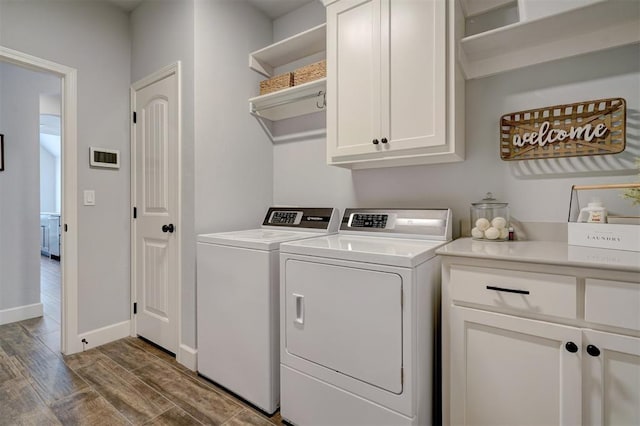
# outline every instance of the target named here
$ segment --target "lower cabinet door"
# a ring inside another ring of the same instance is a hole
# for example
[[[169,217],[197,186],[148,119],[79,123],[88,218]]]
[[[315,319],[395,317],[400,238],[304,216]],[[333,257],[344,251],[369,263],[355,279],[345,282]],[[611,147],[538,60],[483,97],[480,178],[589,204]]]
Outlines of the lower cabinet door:
[[[581,340],[581,330],[577,328],[455,306],[451,310],[451,425],[581,425],[581,359],[583,355]]]
[[[584,366],[583,401],[585,425],[640,425],[640,338],[590,330],[584,330],[584,344],[585,350],[583,356]]]

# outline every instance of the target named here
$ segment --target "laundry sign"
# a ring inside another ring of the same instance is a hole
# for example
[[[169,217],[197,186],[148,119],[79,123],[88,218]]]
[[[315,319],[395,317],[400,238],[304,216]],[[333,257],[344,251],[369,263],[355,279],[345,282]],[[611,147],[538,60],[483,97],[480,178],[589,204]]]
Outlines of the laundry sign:
[[[624,151],[626,143],[626,101],[621,98],[610,98],[548,107],[506,114],[501,117],[500,156],[503,160],[525,160],[605,154],[615,154]]]

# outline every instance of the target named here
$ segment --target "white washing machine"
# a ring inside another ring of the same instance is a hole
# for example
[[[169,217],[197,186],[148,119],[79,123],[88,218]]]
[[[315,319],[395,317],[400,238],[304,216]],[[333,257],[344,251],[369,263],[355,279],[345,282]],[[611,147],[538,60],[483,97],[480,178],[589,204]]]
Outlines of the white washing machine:
[[[281,242],[305,239],[337,232],[340,219],[339,212],[331,208],[285,208],[273,207],[268,210],[261,229],[201,235],[197,237],[197,314],[198,372],[268,413],[273,413],[279,406],[279,248]]]
[[[434,254],[437,248],[451,239],[451,211],[447,209],[414,210],[346,209],[338,234],[282,244],[280,248],[281,414],[284,420],[297,425],[430,425],[438,421],[439,391],[437,368],[440,286],[440,259]]]

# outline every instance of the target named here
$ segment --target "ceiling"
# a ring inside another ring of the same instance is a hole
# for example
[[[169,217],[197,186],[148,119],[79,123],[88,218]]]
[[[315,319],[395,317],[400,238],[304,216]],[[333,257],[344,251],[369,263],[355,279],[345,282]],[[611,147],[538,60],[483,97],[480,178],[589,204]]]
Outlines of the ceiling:
[[[272,19],[275,19],[288,13],[302,6],[303,6],[316,0],[246,0],[257,9],[263,12],[267,16]],[[109,0],[110,2],[115,4],[125,11],[131,11],[137,7],[144,0]]]

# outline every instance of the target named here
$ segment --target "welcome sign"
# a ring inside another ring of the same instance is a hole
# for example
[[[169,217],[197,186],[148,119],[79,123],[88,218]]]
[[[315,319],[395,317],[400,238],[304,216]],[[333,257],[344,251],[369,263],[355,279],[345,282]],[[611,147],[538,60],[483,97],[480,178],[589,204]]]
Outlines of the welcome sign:
[[[626,101],[621,98],[610,98],[548,107],[506,114],[501,117],[500,157],[504,160],[526,160],[590,155],[615,154],[624,151],[626,143]]]

